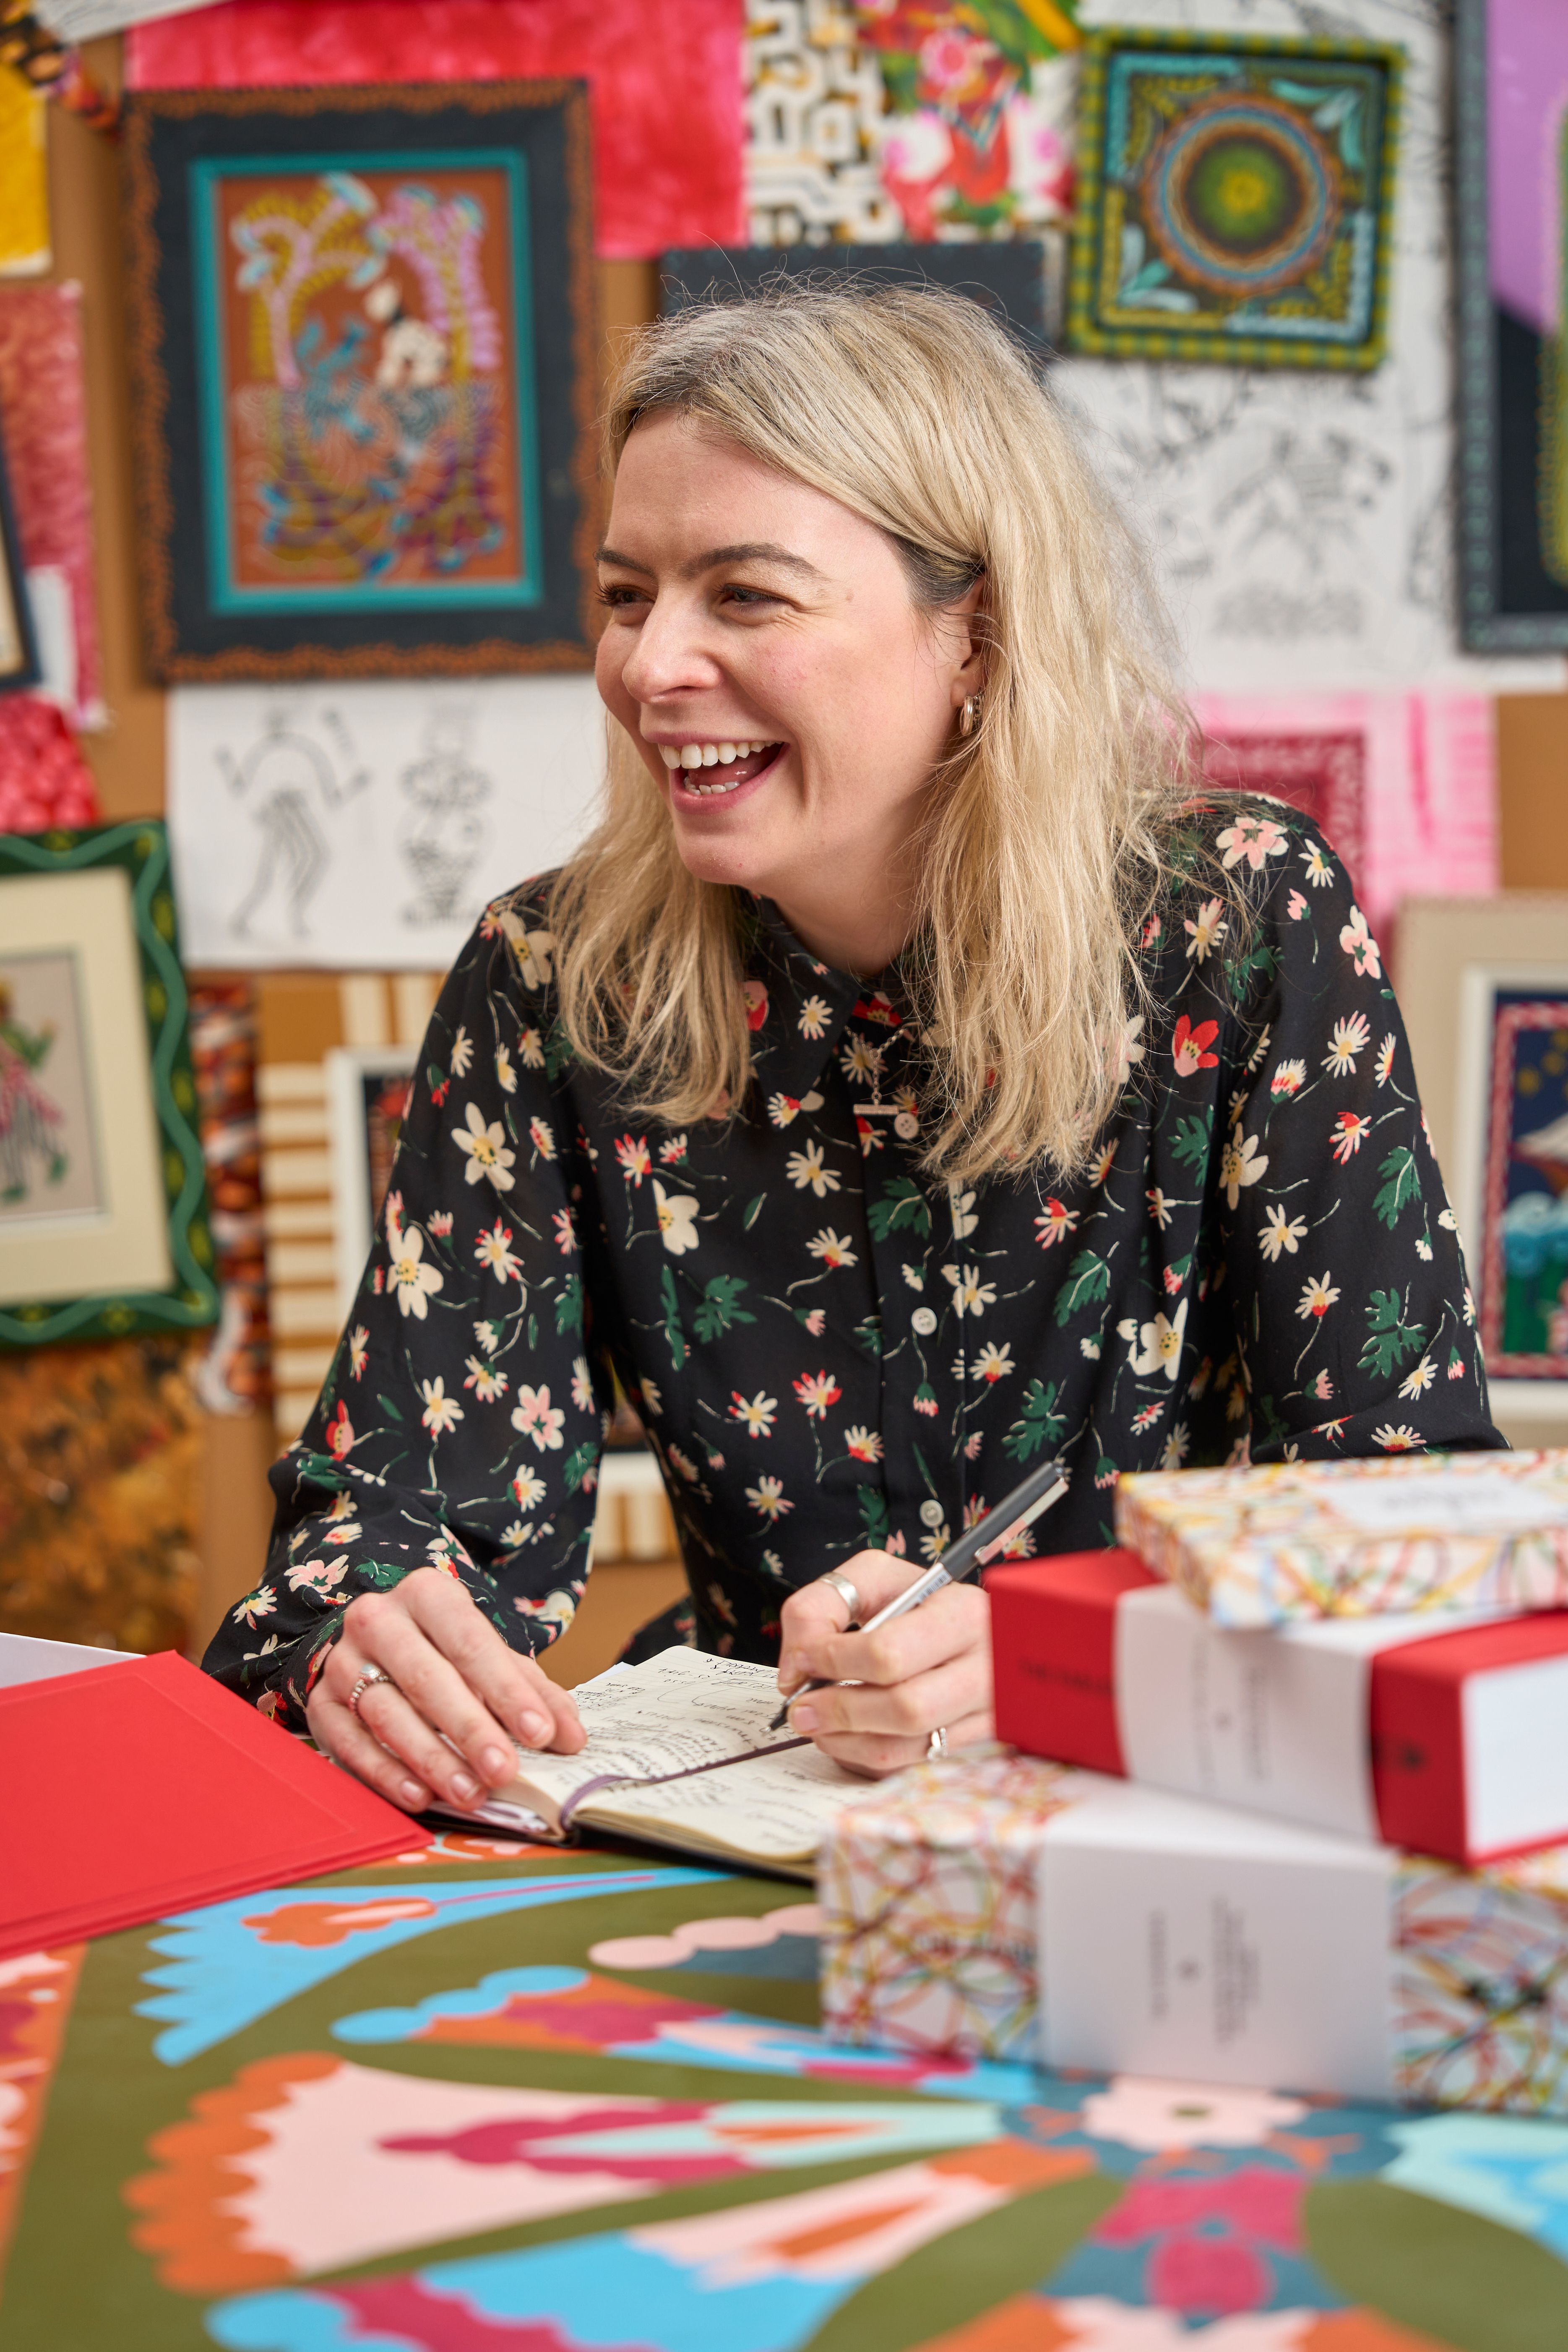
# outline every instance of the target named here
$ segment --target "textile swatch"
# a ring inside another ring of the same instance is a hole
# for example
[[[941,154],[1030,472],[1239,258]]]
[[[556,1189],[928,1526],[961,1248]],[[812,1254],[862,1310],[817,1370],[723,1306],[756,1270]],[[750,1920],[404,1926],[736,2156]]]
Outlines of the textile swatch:
[[[1193,706],[1212,744],[1207,768],[1212,780],[1271,793],[1308,810],[1350,867],[1374,933],[1385,931],[1404,898],[1418,895],[1487,895],[1500,887],[1496,747],[1492,703],[1478,694],[1431,692],[1280,697],[1199,696]],[[1352,765],[1360,747],[1360,836],[1356,838]],[[1299,795],[1315,775],[1316,803]]]
[[[225,0],[191,16],[139,26],[126,38],[131,89],[270,87],[564,77],[585,79],[590,86],[595,160],[596,246],[603,258],[651,258],[672,246],[737,242],[741,223],[740,0],[449,0],[434,10],[415,0],[383,0],[373,8],[346,0]]]
[[[81,288],[68,285],[0,289],[0,426],[26,568],[51,567],[63,573],[67,584],[75,656],[75,687],[66,712],[78,727],[104,725],[92,564],[92,533],[87,448]],[[0,193],[0,218],[5,217],[5,196]]]

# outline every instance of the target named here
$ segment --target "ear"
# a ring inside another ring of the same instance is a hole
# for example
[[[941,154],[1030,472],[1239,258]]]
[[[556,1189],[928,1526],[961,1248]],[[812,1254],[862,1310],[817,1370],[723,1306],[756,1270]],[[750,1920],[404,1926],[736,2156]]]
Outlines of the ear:
[[[982,611],[987,583],[984,573],[960,596],[942,608],[946,653],[952,665],[950,688],[954,709],[959,709],[967,698],[983,690],[986,679],[985,631],[976,621]]]

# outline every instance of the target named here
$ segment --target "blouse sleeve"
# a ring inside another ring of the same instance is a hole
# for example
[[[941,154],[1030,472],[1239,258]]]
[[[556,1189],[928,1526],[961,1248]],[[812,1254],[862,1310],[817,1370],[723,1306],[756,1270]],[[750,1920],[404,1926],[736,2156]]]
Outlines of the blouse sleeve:
[[[1253,824],[1218,835],[1228,864],[1249,857],[1269,872],[1251,928],[1238,942],[1229,973],[1241,1003],[1240,1068],[1230,1097],[1228,1132],[1218,1160],[1216,1211],[1223,1263],[1216,1276],[1229,1295],[1238,1352],[1229,1370],[1249,1405],[1249,1459],[1260,1461],[1427,1448],[1500,1447],[1505,1442],[1491,1424],[1474,1309],[1457,1231],[1422,1113],[1404,1027],[1379,952],[1342,866],[1309,827],[1291,826],[1282,856],[1269,839],[1284,828]]]
[[[227,1617],[206,1653],[206,1669],[296,1727],[349,1601],[430,1564],[458,1579],[514,1649],[543,1649],[569,1624],[585,1587],[607,1380],[590,1367],[572,1143],[558,1078],[565,1053],[549,1012],[549,940],[531,903],[520,898],[488,913],[445,983],[424,1039],[379,1232],[321,1394],[302,1435],[270,1473],[277,1507],[265,1579]]]

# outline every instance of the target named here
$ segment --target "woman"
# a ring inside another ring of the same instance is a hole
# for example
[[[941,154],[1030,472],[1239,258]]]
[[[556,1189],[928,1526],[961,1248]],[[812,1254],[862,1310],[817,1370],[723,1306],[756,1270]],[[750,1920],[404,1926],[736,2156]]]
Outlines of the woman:
[[[614,498],[598,567],[605,616],[596,675],[612,722],[608,812],[578,857],[490,909],[446,983],[426,1039],[381,1235],[315,1415],[272,1476],[279,1505],[268,1578],[218,1634],[206,1662],[401,1804],[472,1803],[512,1770],[511,1743],[580,1745],[575,1709],[531,1661],[569,1623],[584,1589],[600,1437],[616,1372],[661,1459],[681,1534],[698,1644],[779,1664],[780,1685],[853,1681],[796,1705],[792,1722],[845,1764],[875,1774],[990,1730],[987,1600],[957,1587],[879,1636],[848,1633],[1049,1451],[1070,1466],[1069,1494],[1040,1528],[1053,1550],[1106,1543],[1117,1472],[1192,1462],[1495,1444],[1459,1253],[1379,954],[1327,844],[1284,805],[1194,793],[1183,723],[1150,647],[1136,567],[1030,364],[976,305],[936,293],[789,291],[648,329],[625,363],[610,417]]]

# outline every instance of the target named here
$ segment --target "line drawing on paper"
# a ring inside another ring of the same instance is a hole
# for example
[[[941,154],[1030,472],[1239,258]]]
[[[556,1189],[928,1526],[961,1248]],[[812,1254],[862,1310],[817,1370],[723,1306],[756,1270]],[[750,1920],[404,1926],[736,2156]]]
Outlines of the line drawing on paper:
[[[320,739],[285,704],[268,709],[260,738],[238,759],[226,746],[218,746],[214,755],[229,791],[246,801],[262,840],[251,884],[227,926],[235,940],[248,939],[253,923],[271,898],[280,901],[290,933],[297,940],[308,938],[309,908],[329,871],[331,845],[317,807],[332,812],[371,782],[369,769],[355,766],[353,745],[342,719],[330,708],[320,712]]]
[[[398,783],[413,808],[402,831],[399,849],[413,877],[417,898],[402,910],[404,923],[418,926],[473,919],[482,894],[474,885],[491,832],[481,810],[493,793],[492,777],[469,756],[475,716],[468,707],[435,707],[425,723],[423,756],[401,771]]]

